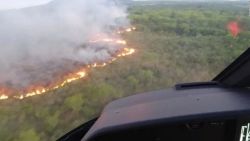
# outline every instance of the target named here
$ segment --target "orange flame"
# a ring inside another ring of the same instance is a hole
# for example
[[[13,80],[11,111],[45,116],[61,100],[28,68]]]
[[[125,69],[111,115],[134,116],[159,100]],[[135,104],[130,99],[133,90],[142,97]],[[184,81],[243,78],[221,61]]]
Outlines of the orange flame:
[[[75,75],[74,77],[70,77],[58,84],[53,87],[49,88],[38,88],[32,91],[22,94],[19,96],[14,96],[14,98],[19,99],[23,99],[25,98],[34,96],[39,95],[45,94],[47,92],[58,89],[59,88],[64,87],[65,85],[77,80],[78,80],[85,77],[87,75],[85,71],[83,70],[81,71],[80,71],[74,74]]]
[[[118,34],[122,34],[128,32],[126,33],[131,32],[136,30],[136,27],[128,27],[130,28],[125,28],[127,29],[117,31]]]
[[[135,49],[131,48],[124,48],[122,52],[116,56],[118,57],[122,57],[134,54],[135,53]]]
[[[1,95],[0,96],[0,100],[4,100],[9,98],[7,95],[3,94]]]

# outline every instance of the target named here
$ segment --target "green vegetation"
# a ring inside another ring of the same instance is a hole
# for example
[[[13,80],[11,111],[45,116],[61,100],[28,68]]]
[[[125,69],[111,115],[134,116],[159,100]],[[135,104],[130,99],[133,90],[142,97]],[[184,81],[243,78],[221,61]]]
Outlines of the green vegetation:
[[[171,87],[177,83],[195,81],[205,81],[210,80],[250,45],[250,17],[244,3],[224,3],[212,4],[208,3],[186,4],[162,4],[150,5],[137,3],[129,8],[130,16],[133,25],[137,26],[137,31],[123,35],[127,39],[129,47],[137,48],[136,54],[122,58],[110,65],[104,68],[93,69],[87,77],[46,95],[33,97],[23,100],[9,100],[0,102],[0,140],[9,141],[25,141],[29,140],[36,141],[45,141],[54,140],[61,136],[67,132],[99,114],[105,104],[115,99],[134,94],[147,91]],[[237,38],[233,38],[229,33],[226,28],[227,23],[233,20],[238,21],[242,31]]]

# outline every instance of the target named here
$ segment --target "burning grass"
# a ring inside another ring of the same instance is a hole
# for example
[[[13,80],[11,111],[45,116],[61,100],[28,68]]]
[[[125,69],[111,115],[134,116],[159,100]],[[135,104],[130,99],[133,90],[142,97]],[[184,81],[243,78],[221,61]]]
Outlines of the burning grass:
[[[134,54],[135,53],[135,49],[127,47],[127,42],[124,40],[118,38],[104,37],[103,37],[99,35],[94,39],[89,41],[89,44],[95,44],[104,43],[107,45],[113,45],[118,46],[122,49],[120,49],[114,53],[110,59],[100,62],[98,61],[93,63],[87,64],[83,64],[74,65],[77,67],[71,71],[58,76],[60,77],[52,82],[49,82],[45,84],[35,84],[21,90],[16,90],[12,88],[4,87],[0,88],[0,100],[14,99],[18,99],[22,100],[22,99],[38,95],[42,95],[47,93],[47,92],[55,90],[64,87],[64,86],[77,80],[85,78],[91,68],[100,68],[105,67],[113,62],[117,60],[117,58],[123,57]],[[121,34],[133,31],[137,28],[133,27],[117,31],[117,34]],[[13,94],[17,93],[17,95]]]

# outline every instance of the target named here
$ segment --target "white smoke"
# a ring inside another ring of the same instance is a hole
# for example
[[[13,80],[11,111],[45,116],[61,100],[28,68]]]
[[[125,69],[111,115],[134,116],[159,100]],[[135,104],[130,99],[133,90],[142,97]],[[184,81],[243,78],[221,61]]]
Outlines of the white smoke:
[[[0,12],[0,66],[0,85],[7,85],[16,88],[23,88],[29,85],[40,81],[49,82],[59,70],[68,71],[74,68],[75,63],[86,64],[98,60],[102,60],[109,59],[111,56],[119,47],[110,45],[102,46],[87,44],[88,40],[93,36],[99,33],[103,33],[110,34],[114,28],[128,23],[126,19],[126,12],[125,8],[110,0],[55,0],[48,4],[48,5],[23,9]]]

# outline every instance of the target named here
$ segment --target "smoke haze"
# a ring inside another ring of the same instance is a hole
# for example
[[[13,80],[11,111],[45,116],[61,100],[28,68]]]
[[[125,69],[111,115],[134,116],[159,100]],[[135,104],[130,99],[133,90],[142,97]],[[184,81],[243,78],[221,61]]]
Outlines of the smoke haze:
[[[51,80],[55,75],[69,71],[79,65],[86,64],[100,60],[110,59],[113,53],[117,51],[120,47],[112,45],[104,45],[88,44],[88,42],[91,38],[99,33],[102,33],[107,35],[111,34],[113,28],[128,24],[126,17],[126,12],[125,8],[117,4],[113,1],[107,0],[55,0],[44,6],[35,7],[18,10],[12,10],[0,12],[0,65],[0,86],[4,85],[5,86],[20,89],[24,88],[34,83],[41,83],[45,84]]]

